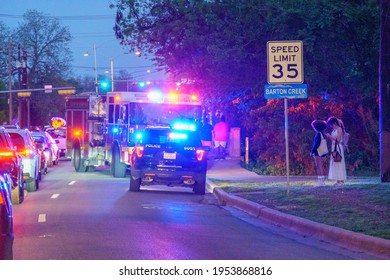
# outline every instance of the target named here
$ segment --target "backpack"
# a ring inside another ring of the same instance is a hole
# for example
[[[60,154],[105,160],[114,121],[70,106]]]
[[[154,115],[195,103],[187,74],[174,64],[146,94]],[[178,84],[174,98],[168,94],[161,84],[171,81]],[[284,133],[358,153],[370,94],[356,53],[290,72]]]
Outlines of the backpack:
[[[319,156],[324,156],[328,154],[328,150],[327,143],[326,139],[324,138],[322,133],[320,133],[321,137],[321,140],[320,145],[317,150]]]
[[[349,143],[350,135],[349,133],[344,130],[343,131],[341,142],[342,147],[343,145],[344,151],[345,151],[349,152],[348,143]]]

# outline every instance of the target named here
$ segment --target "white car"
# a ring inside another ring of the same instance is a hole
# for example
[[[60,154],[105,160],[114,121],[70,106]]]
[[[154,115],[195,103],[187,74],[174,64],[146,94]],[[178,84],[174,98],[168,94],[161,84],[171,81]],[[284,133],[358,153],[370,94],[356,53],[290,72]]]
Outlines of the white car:
[[[60,155],[60,151],[56,141],[52,138],[48,132],[44,132],[40,131],[41,132],[32,132],[32,135],[34,139],[37,146],[40,145],[43,150],[43,153],[46,159],[47,165],[48,167],[52,167],[53,165],[57,165],[59,160]]]
[[[66,127],[61,127],[57,128],[52,127],[48,128],[46,130],[55,141],[59,149],[60,153],[60,157],[65,157],[66,155]]]
[[[36,148],[31,132],[27,129],[22,129],[17,126],[13,125],[3,125],[11,137],[13,143],[16,148],[17,152],[22,156],[23,170],[23,175],[25,182],[25,186],[27,190],[31,192],[38,190],[39,186],[39,182],[41,178],[41,156]]]

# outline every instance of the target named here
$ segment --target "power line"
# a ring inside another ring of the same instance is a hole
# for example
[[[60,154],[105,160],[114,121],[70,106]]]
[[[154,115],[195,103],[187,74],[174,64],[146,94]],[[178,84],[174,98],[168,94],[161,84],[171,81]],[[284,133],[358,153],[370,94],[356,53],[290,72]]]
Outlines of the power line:
[[[55,18],[62,20],[94,20],[111,19],[111,20],[115,18],[115,15],[92,15],[72,16],[53,16],[45,15],[46,17]],[[6,18],[13,18],[22,19],[25,17],[22,15],[18,15],[4,14],[0,14],[0,19],[1,17]]]
[[[147,66],[115,66],[115,69],[134,69],[149,68],[154,67],[153,65],[149,65]],[[95,67],[91,66],[72,66],[73,68],[82,69],[92,69]],[[109,68],[107,67],[99,66],[101,67],[97,67],[97,69],[103,70]]]

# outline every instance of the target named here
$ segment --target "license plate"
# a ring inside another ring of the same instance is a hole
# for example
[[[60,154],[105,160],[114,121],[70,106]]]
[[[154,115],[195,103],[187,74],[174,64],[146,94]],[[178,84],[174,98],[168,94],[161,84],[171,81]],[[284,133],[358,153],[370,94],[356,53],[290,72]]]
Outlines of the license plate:
[[[175,160],[176,158],[176,153],[168,153],[164,152],[163,157],[164,159],[168,159]]]

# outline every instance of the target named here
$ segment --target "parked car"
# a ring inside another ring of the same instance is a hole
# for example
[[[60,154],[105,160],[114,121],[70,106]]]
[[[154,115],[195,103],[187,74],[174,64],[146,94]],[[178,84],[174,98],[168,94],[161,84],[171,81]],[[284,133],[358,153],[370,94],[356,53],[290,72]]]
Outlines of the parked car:
[[[8,172],[3,170],[0,167],[0,259],[12,259],[12,255],[13,229],[13,217],[11,197],[11,191],[12,179]]]
[[[56,128],[52,127],[50,127],[46,129],[46,130],[55,141],[58,147],[60,152],[60,156],[59,157],[61,158],[66,156],[66,150],[67,152],[66,145],[66,127],[60,127]]]
[[[196,194],[204,195],[206,182],[207,158],[208,147],[203,147],[197,131],[165,127],[150,127],[137,134],[138,140],[134,148],[131,156],[130,181],[129,191],[139,191],[141,184],[154,184],[177,185],[191,187]]]
[[[39,189],[39,182],[41,178],[41,156],[38,151],[35,145],[34,140],[29,130],[25,128],[23,129],[16,125],[4,125],[4,126],[11,137],[12,141],[15,146],[18,153],[22,156],[23,168],[23,174],[27,191],[33,192]]]
[[[39,154],[40,162],[40,179],[41,181],[41,176],[47,174],[48,170],[48,160],[44,151],[43,143],[35,142],[35,146]]]
[[[24,189],[25,187],[23,175],[23,167],[22,156],[18,154],[9,134],[4,127],[0,127],[0,168],[5,171],[10,173],[12,181],[12,186],[11,195],[13,204],[19,204],[23,202],[24,198]]]
[[[43,149],[44,156],[46,160],[48,168],[58,164],[60,155],[60,151],[58,146],[56,142],[51,136],[48,132],[32,132],[32,135],[35,141],[36,145],[42,149]]]

